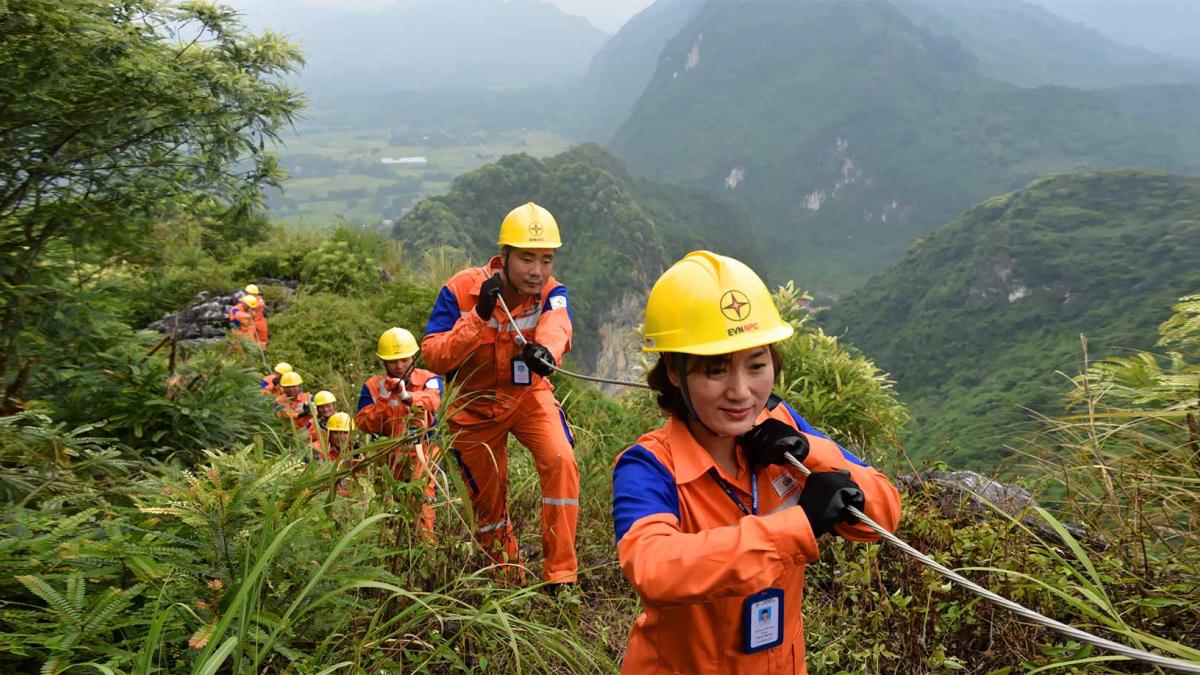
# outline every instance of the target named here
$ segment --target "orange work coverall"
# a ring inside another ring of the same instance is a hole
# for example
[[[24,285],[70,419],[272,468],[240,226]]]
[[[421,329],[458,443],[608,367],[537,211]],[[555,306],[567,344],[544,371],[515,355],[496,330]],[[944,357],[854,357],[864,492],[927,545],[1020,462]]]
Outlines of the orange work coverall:
[[[262,295],[257,295],[258,305],[254,308],[250,310],[254,326],[255,338],[261,346],[265,348],[268,344],[268,327],[266,313],[266,306]]]
[[[672,416],[664,427],[647,434],[618,457],[614,471],[614,521],[621,569],[641,598],[644,612],[634,622],[621,673],[754,674],[806,674],[803,625],[801,612],[805,567],[819,557],[818,543],[803,509],[795,507],[806,478],[792,467],[770,466],[755,471],[759,497],[758,515],[751,514],[752,492],[750,473],[740,446],[738,451],[739,475],[735,479],[719,468],[705,449],[696,442],[685,423]],[[866,495],[864,513],[890,531],[898,526],[901,508],[898,492],[886,477],[811,428],[790,406],[782,402],[759,416],[758,423],[771,416],[806,432],[811,448],[804,464],[814,472],[846,470]],[[784,592],[782,645],[749,654],[743,650],[743,603],[746,598],[771,587]],[[871,541],[879,536],[862,524],[839,523],[835,533],[853,541]],[[724,480],[732,491],[727,493],[717,478]]]
[[[282,376],[277,373],[273,372],[264,376],[260,381],[260,394],[276,396],[282,393],[282,388],[279,384],[279,381]]]
[[[518,547],[509,515],[507,445],[510,432],[531,452],[540,478],[542,498],[543,579],[555,584],[577,581],[575,541],[579,502],[579,477],[568,423],[554,396],[551,382],[529,371],[529,385],[514,384],[514,370],[522,352],[515,340],[517,326],[527,339],[546,346],[559,364],[571,346],[572,332],[568,289],[550,276],[538,297],[528,296],[511,309],[516,324],[515,328],[498,305],[490,320],[482,320],[475,311],[480,284],[503,268],[498,255],[486,266],[457,272],[442,288],[428,322],[421,349],[427,364],[434,370],[456,380],[461,397],[453,403],[448,424],[453,436],[453,451],[470,492],[477,528],[475,537],[497,563],[519,563]]]
[[[237,335],[253,343],[257,343],[257,335],[253,320],[252,310],[246,307],[243,303],[239,302],[231,308],[229,314],[229,319],[233,332]]]
[[[424,369],[414,368],[407,378],[405,386],[411,397],[409,404],[401,401],[401,392],[395,379],[384,375],[376,375],[368,379],[362,388],[354,420],[357,428],[371,434],[392,438],[400,438],[420,429],[431,430],[436,424],[435,412],[441,404],[442,380],[436,374]],[[404,461],[400,461],[399,448],[394,459],[396,472],[403,466],[408,466],[407,475],[397,475],[395,479],[423,483],[425,501],[421,511],[421,527],[426,533],[434,530],[435,512],[433,504],[436,494],[435,470],[437,466],[439,451],[435,445],[425,443],[419,453],[417,443],[407,449]]]
[[[295,429],[302,429],[308,434],[310,442],[316,437],[315,422],[312,414],[313,410],[311,404],[311,394],[302,391],[295,399],[291,399],[287,395],[282,393],[275,398],[275,412],[277,417],[283,420],[289,420]]]

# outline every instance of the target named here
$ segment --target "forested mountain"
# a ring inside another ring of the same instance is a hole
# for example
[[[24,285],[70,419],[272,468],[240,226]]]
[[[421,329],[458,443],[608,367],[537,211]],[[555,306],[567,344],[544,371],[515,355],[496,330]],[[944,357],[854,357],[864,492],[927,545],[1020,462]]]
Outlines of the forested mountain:
[[[241,1],[250,24],[282,32],[299,40],[307,63],[299,81],[320,105],[336,101],[339,96],[403,90],[448,88],[529,88],[552,84],[564,85],[580,77],[607,35],[580,17],[566,14],[552,4],[538,0],[408,0],[369,9],[333,5],[314,5],[288,0]]]
[[[542,161],[526,155],[511,155],[456,179],[448,194],[424,200],[395,225],[394,235],[410,250],[417,253],[447,247],[463,252],[478,264],[496,253],[496,233],[505,212],[531,199],[552,211],[561,228],[565,242],[557,258],[555,275],[569,287],[574,305],[576,354],[594,364],[605,336],[620,340],[620,328],[631,329],[642,321],[638,308],[656,275],[688,251],[700,248],[712,248],[757,263],[757,248],[747,228],[731,209],[701,192],[638,180],[630,176],[621,162],[591,143]]]
[[[794,277],[805,287],[828,292],[848,289],[898,259],[914,236],[952,218],[973,202],[1023,185],[1043,174],[1066,171],[1144,166],[1184,173],[1200,170],[1200,151],[1169,129],[1145,124],[1122,111],[1109,94],[1054,87],[1022,89],[982,76],[973,57],[956,41],[918,28],[894,5],[882,0],[847,3],[827,0],[732,2],[712,0],[666,46],[652,81],[611,145],[635,173],[724,193],[742,207],[768,251],[777,278]]]
[[[1067,20],[1028,0],[893,0],[914,23],[935,33],[954,37],[977,59],[980,71],[987,76],[1025,86],[1057,84],[1084,87],[1102,87],[1131,84],[1200,82],[1200,62],[1191,62],[1120,43],[1090,27]]]
[[[1140,171],[1064,175],[1040,180],[1022,190],[983,202],[943,228],[914,244],[903,261],[839,301],[823,318],[826,329],[855,343],[897,379],[899,392],[914,416],[906,444],[914,456],[943,458],[956,465],[988,466],[1006,453],[1002,445],[1017,430],[1030,428],[1032,419],[1017,406],[1044,408],[1053,402],[1062,380],[1054,372],[1078,373],[1083,360],[1079,334],[1087,334],[1091,361],[1113,354],[1112,348],[1152,348],[1157,328],[1175,299],[1200,290],[1200,179]],[[960,454],[944,454],[950,447],[962,450]]]
[[[667,42],[681,30],[701,8],[705,0],[658,0],[630,19],[600,50],[591,61],[583,82],[579,85],[575,102],[579,105],[580,133],[583,137],[600,142],[607,142],[626,118],[654,74],[659,56]]]

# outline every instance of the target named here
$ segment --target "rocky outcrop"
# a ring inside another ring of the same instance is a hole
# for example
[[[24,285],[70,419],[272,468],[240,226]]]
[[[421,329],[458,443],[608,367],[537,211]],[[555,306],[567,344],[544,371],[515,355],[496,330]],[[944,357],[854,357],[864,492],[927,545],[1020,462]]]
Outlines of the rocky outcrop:
[[[166,334],[174,333],[179,342],[211,342],[225,338],[229,330],[229,311],[237,302],[241,294],[239,290],[221,294],[203,291],[185,308],[177,312],[165,314],[163,318],[148,325],[149,329]],[[253,282],[262,287],[269,286],[281,289],[289,296],[299,284],[293,281],[264,278]]]
[[[974,472],[966,471],[925,471],[900,477],[896,485],[905,492],[922,494],[930,497],[930,505],[943,517],[953,520],[995,517],[997,508],[1049,538],[1057,539],[1058,535],[1032,510],[1039,505],[1026,489],[1019,486],[1003,483]],[[1064,524],[1070,534],[1090,547],[1099,550],[1106,546],[1101,538],[1077,526]]]
[[[601,377],[636,381],[642,379],[642,354],[639,336],[639,329],[643,316],[646,292],[631,292],[624,294],[618,302],[609,310],[600,328],[601,345],[596,360],[596,374]],[[621,393],[622,388],[604,384],[603,389],[610,395]]]

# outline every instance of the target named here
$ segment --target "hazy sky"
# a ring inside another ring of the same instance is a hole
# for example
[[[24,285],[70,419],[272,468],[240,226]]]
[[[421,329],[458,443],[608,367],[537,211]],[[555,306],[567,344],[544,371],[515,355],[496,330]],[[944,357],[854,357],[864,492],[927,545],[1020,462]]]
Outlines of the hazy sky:
[[[565,12],[585,17],[598,27],[610,33],[614,33],[632,16],[651,4],[655,0],[546,0],[558,6]],[[355,8],[378,8],[393,4],[402,0],[290,0],[310,5]],[[225,3],[252,13],[258,7],[268,4],[268,0],[221,0]]]

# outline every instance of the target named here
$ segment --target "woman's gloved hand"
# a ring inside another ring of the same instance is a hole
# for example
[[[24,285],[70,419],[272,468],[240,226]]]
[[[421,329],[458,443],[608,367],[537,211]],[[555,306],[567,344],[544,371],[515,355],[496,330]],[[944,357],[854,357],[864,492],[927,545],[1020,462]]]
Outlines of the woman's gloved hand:
[[[807,438],[799,431],[782,421],[770,418],[751,429],[740,437],[748,463],[753,467],[759,468],[771,465],[791,465],[785,455],[790,455],[802,463],[809,453],[809,444]]]
[[[835,524],[842,522],[850,522],[854,519],[847,509],[852,506],[861,511],[865,505],[865,497],[863,492],[846,471],[817,472],[808,476],[799,497],[799,507],[803,509],[810,522],[815,537],[834,531]]]

